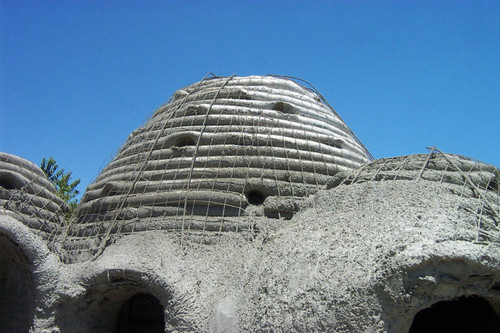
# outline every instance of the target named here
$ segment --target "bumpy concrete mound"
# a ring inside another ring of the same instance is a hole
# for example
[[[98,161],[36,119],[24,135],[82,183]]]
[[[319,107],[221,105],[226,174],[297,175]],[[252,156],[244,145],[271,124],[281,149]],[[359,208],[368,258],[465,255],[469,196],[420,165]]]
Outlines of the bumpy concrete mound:
[[[475,223],[477,230],[477,241],[500,241],[498,230],[500,218],[500,190],[499,186],[500,172],[495,166],[486,164],[469,158],[458,155],[445,154],[436,149],[431,149],[429,154],[412,155],[389,158],[374,161],[355,170],[339,174],[328,182],[327,188],[332,188],[342,184],[352,184],[379,181],[393,181],[406,180],[417,181],[424,180],[439,183],[442,188],[459,197],[469,199],[468,204],[460,208],[476,215]]]
[[[411,327],[422,327],[412,332],[430,332],[438,323],[446,328],[458,326],[473,327],[470,331],[497,332],[500,325],[500,232],[494,216],[481,215],[476,208],[487,207],[482,197],[493,198],[499,193],[488,179],[499,172],[495,167],[458,156],[434,152],[428,155],[413,155],[375,161],[350,172],[343,183],[309,196],[298,213],[277,229],[260,231],[251,242],[235,237],[235,233],[223,233],[216,244],[209,245],[197,243],[181,244],[175,234],[153,231],[123,235],[94,261],[68,265],[74,277],[71,284],[56,287],[62,296],[56,314],[61,331],[69,327],[76,332],[110,332],[121,319],[121,309],[133,295],[152,294],[163,306],[166,331],[200,332],[408,332]],[[420,314],[448,303],[453,303],[460,316],[443,316],[436,320],[419,320]],[[468,166],[463,173],[451,169],[452,164]],[[404,169],[408,176],[399,178],[389,177]],[[489,209],[499,212],[498,201],[491,201]],[[481,188],[481,195],[472,195],[471,187]],[[386,173],[385,179],[372,179],[374,174]],[[432,176],[435,171],[440,177]]]
[[[144,126],[133,132],[114,160],[89,187],[77,215],[57,233],[62,214],[67,211],[38,167],[17,157],[0,153],[0,254],[0,297],[0,332],[119,332],[123,331],[182,332],[392,332],[472,331],[496,333],[500,331],[500,208],[499,169],[468,158],[431,149],[430,154],[395,157],[370,162],[370,155],[333,110],[318,95],[290,80],[276,77],[220,78],[205,79],[176,93],[170,103],[160,108]],[[32,229],[53,231],[50,239]]]
[[[257,278],[246,283],[241,294],[241,312],[238,316],[247,326],[243,331],[261,331],[306,332],[317,331],[340,332],[409,332],[429,332],[438,327],[444,327],[441,331],[452,331],[458,321],[466,331],[496,332],[500,329],[500,243],[498,190],[491,179],[498,176],[498,168],[457,156],[437,154],[407,156],[375,161],[354,171],[340,184],[313,196],[291,222],[271,237],[263,248],[258,267],[253,273]],[[461,310],[459,316],[450,316],[435,309],[448,303]],[[437,320],[421,320],[415,315],[421,311],[437,312]],[[460,171],[451,169],[451,165],[461,166]],[[395,179],[396,174],[409,176]]]
[[[116,232],[132,232],[152,229],[221,231],[242,229],[249,226],[239,217],[252,215],[288,219],[294,214],[295,203],[286,199],[305,197],[321,188],[336,173],[354,168],[369,161],[369,154],[336,113],[322,101],[319,95],[286,78],[251,76],[206,79],[176,92],[170,103],[158,109],[146,124],[132,133],[113,161],[105,168],[93,184],[88,187],[77,214],[78,224],[95,228],[95,222],[122,220],[128,223],[110,224],[104,228]]]
[[[56,196],[54,186],[49,182],[41,169],[31,162],[16,156],[0,152],[0,213],[9,214],[22,221],[31,228],[49,233],[56,232],[63,221],[64,215],[69,212],[69,208],[63,200]]]

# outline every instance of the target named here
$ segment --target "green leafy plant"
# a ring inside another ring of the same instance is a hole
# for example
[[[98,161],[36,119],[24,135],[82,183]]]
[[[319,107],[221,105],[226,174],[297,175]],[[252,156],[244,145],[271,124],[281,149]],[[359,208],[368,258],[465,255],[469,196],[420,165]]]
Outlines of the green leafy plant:
[[[53,157],[48,158],[50,159],[43,158],[40,167],[46,175],[48,179],[52,182],[56,189],[57,196],[64,200],[68,204],[70,208],[70,212],[67,217],[71,216],[76,209],[78,204],[76,197],[80,192],[75,188],[80,184],[80,179],[71,182],[72,171],[66,173],[64,169],[57,169],[59,168],[56,162]]]

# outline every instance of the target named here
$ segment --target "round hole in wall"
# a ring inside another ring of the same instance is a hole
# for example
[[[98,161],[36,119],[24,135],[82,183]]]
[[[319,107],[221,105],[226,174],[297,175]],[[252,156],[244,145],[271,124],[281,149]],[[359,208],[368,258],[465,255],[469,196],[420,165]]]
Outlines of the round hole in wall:
[[[196,145],[196,143],[194,137],[187,135],[183,135],[176,139],[175,144],[175,146],[179,147],[192,146]]]
[[[273,110],[278,111],[283,113],[294,114],[298,114],[298,110],[292,105],[291,104],[279,101],[274,104],[272,108]]]
[[[430,307],[419,311],[415,316],[411,327],[408,333],[433,332],[451,332],[455,333],[460,332],[480,332],[489,333],[500,332],[500,318],[495,312],[490,304],[483,298],[476,296],[460,297],[454,300],[437,302]]]
[[[21,187],[18,180],[11,174],[9,173],[0,173],[0,187],[9,190],[17,189]]]
[[[263,192],[257,189],[255,189],[248,191],[246,194],[247,199],[250,205],[260,205],[264,203],[266,197]]]
[[[495,177],[491,179],[488,185],[488,190],[497,191],[497,193],[499,189],[499,185],[498,178]]]

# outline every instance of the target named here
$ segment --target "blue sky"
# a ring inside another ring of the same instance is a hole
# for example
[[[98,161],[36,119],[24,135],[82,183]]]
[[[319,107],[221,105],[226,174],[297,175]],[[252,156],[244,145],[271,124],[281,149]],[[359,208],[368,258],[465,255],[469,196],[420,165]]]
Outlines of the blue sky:
[[[463,154],[500,167],[500,1],[115,1],[0,1],[0,150],[23,157],[38,164],[43,157],[53,156],[60,165],[82,180],[81,193],[125,141],[129,133],[139,126],[178,89],[200,80],[209,72],[221,75],[283,74],[299,77],[313,83],[376,158],[426,152],[425,146],[435,146],[446,152]]]

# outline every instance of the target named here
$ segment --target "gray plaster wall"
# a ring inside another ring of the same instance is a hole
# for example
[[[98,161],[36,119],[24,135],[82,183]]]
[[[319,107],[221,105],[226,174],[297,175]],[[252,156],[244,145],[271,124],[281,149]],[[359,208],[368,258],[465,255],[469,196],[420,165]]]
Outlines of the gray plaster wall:
[[[448,300],[464,295],[476,295],[486,298],[499,313],[499,297],[500,251],[499,244],[476,242],[476,225],[469,222],[476,217],[459,209],[470,204],[468,199],[460,199],[437,183],[405,181],[373,182],[341,186],[316,194],[308,208],[303,209],[293,221],[293,225],[278,232],[273,242],[266,247],[267,260],[256,275],[261,277],[259,283],[247,290],[261,290],[253,295],[256,312],[249,313],[244,317],[258,327],[267,327],[269,332],[279,326],[281,331],[392,332],[407,332],[417,312],[439,301]]]
[[[483,177],[471,183],[453,183],[462,173],[451,174],[443,157],[417,155],[378,161],[355,170],[344,177],[345,182],[334,181],[305,201],[293,218],[261,229],[250,239],[237,232],[225,232],[212,244],[182,241],[177,233],[152,231],[123,235],[94,261],[64,264],[23,224],[9,216],[0,216],[0,232],[26,256],[27,269],[32,275],[33,300],[25,304],[35,304],[32,327],[34,332],[113,332],[120,307],[124,301],[139,292],[146,292],[159,299],[165,310],[166,331],[207,332],[296,332],[321,331],[344,332],[407,332],[417,312],[437,302],[472,295],[481,296],[500,316],[500,250],[498,225],[494,224],[495,215],[490,216],[489,232],[478,235],[478,214],[470,207],[483,207],[483,197],[495,197],[496,187],[480,185],[498,173],[498,169],[482,164]],[[469,159],[450,156],[463,165],[474,166]],[[407,177],[389,177],[395,170],[404,170]],[[499,211],[498,201],[489,200],[490,209]],[[422,174],[422,162],[432,166]],[[482,190],[482,195],[474,194],[474,186]],[[385,173],[386,177],[367,178]],[[440,173],[442,177],[432,177],[434,172]]]
[[[161,107],[144,126],[133,132],[118,154],[88,189],[76,217],[65,224],[63,217],[67,209],[43,174],[33,163],[0,152],[0,332],[115,332],[123,304],[136,294],[147,294],[160,302],[167,332],[408,332],[418,312],[442,301],[453,300],[463,296],[476,296],[485,301],[498,315],[487,324],[500,331],[500,172],[497,168],[463,156],[444,154],[433,148],[429,154],[404,156],[370,161],[370,155],[336,113],[317,94],[283,77],[210,78],[176,92],[168,104]]]
[[[47,240],[42,234],[37,233],[26,225],[24,220],[19,220],[11,215],[0,211],[0,255],[1,259],[0,274],[0,300],[2,307],[0,307],[0,332],[27,332],[29,328],[34,332],[43,331],[51,333],[54,321],[54,308],[56,304],[57,296],[53,292],[58,283],[61,270],[61,262],[59,256],[49,250]]]
[[[54,187],[47,179],[43,171],[35,164],[22,158],[6,153],[0,152],[0,211],[5,214],[9,214],[15,217],[33,229],[42,231],[49,234],[58,231],[64,219],[64,215],[68,213],[69,209],[66,203],[56,195],[56,191]]]

